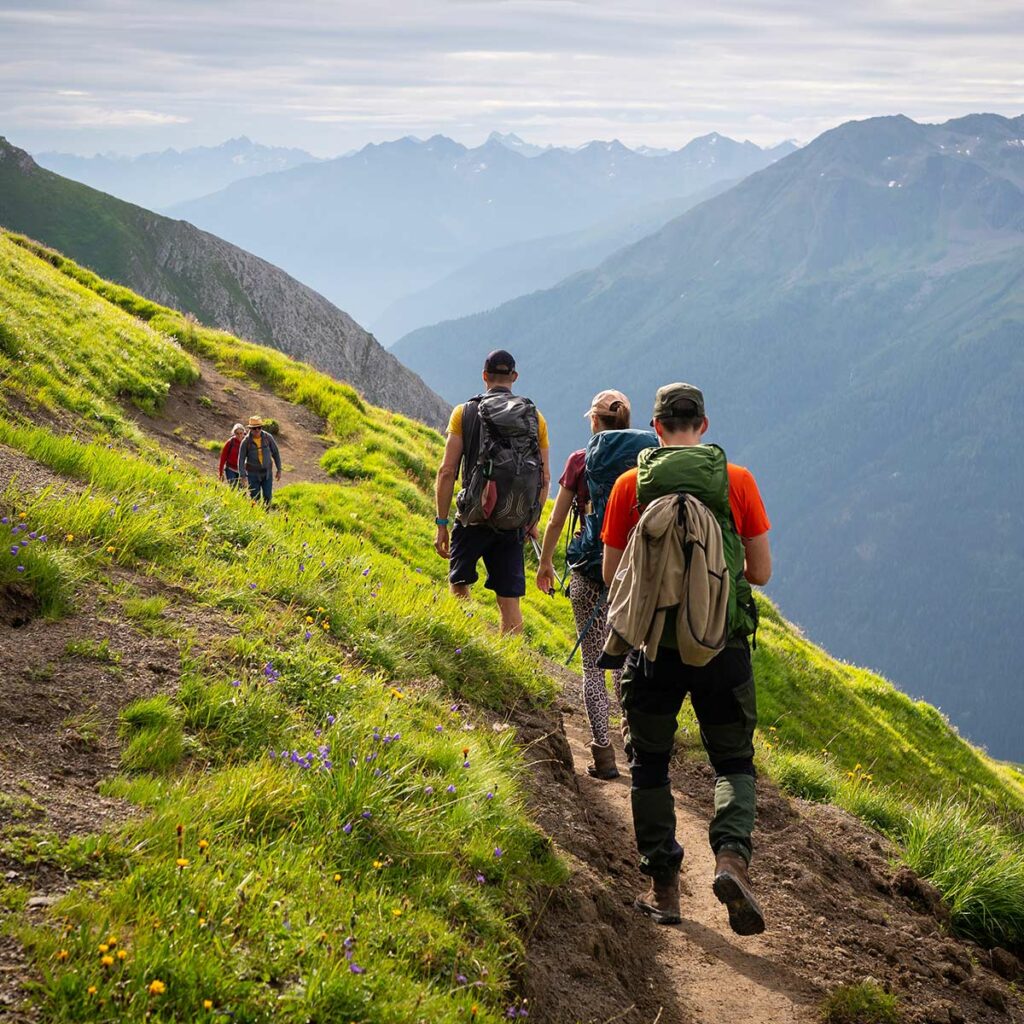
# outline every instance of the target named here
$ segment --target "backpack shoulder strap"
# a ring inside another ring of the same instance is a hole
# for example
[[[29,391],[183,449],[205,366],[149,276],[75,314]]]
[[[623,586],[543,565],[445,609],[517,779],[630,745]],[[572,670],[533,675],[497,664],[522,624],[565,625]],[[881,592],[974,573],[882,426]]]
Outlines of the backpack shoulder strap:
[[[478,395],[465,402],[463,406],[462,425],[463,450],[461,470],[461,479],[465,483],[478,456],[481,429],[479,404],[483,396]]]

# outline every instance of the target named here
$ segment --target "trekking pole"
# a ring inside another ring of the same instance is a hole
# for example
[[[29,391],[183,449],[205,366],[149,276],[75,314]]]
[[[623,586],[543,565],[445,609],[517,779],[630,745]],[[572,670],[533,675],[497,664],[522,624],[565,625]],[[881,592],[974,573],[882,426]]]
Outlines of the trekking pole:
[[[567,667],[572,661],[597,618],[605,601],[605,595],[606,591],[602,589],[597,601],[583,629],[579,635],[577,641],[565,663]]]

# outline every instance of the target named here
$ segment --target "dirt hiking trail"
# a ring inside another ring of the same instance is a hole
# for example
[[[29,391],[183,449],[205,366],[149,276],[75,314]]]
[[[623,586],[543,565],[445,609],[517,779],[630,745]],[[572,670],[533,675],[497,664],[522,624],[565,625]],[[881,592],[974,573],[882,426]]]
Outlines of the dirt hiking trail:
[[[707,841],[707,819],[677,792],[677,837],[686,852],[682,876],[682,924],[671,928],[645,921],[649,951],[660,979],[671,984],[675,999],[670,1001],[691,1007],[692,1017],[671,1018],[662,1005],[659,1024],[687,1024],[691,1021],[712,1024],[807,1024],[818,1019],[812,1004],[818,1000],[813,988],[792,972],[785,963],[785,951],[777,949],[771,933],[751,938],[736,937],[729,928],[726,911],[711,892],[714,858]],[[620,779],[608,782],[591,779],[586,773],[591,735],[584,712],[576,709],[564,722],[581,790],[610,849],[621,856],[623,896],[630,898],[647,887],[645,878],[632,866],[636,859],[630,804],[630,780],[619,745]]]
[[[607,1013],[543,1017],[561,1023],[692,1024],[811,1024],[820,1020],[820,1001],[837,987],[873,980],[898,996],[906,1024],[982,1024],[986,1022],[1024,1022],[1024,1004],[1016,987],[993,970],[1000,958],[977,944],[950,936],[947,912],[935,889],[896,862],[895,849],[882,837],[840,809],[787,797],[763,776],[758,782],[758,814],[751,878],[766,916],[767,930],[762,936],[739,937],[730,930],[726,910],[711,893],[714,859],[706,837],[713,806],[714,775],[699,747],[675,754],[671,770],[677,817],[677,838],[686,849],[681,882],[681,925],[661,927],[631,908],[634,896],[648,886],[637,868],[630,802],[630,781],[613,706],[612,736],[621,777],[612,781],[595,780],[586,775],[591,734],[582,703],[580,679],[561,669],[552,669],[563,683],[562,718],[589,842],[601,850],[591,861],[615,902],[618,920],[629,928],[624,940],[640,950],[641,975],[627,986],[634,1005],[607,1005]],[[579,919],[576,932],[584,945],[589,924]]]

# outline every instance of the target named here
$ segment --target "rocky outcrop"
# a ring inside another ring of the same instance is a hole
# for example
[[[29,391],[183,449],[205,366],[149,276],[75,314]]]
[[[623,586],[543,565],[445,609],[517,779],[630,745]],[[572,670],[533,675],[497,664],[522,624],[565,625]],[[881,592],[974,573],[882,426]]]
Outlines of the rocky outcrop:
[[[41,169],[29,155],[0,138],[0,225],[30,236],[108,278],[126,286],[152,300],[190,314],[207,324],[280,350],[354,386],[371,402],[441,428],[451,407],[343,311],[272,264],[186,222],[167,218]]]

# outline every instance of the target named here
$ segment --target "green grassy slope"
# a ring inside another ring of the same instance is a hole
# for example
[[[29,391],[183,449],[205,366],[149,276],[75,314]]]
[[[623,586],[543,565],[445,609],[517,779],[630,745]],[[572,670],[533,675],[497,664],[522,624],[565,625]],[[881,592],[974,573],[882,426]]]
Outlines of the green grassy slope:
[[[483,710],[551,699],[555,686],[539,654],[564,655],[572,645],[568,603],[530,594],[525,638],[500,640],[491,600],[458,604],[444,591],[443,564],[432,552],[430,486],[442,439],[426,427],[367,405],[353,390],[267,349],[202,328],[17,237],[0,235],[0,396],[0,442],[82,486],[60,502],[11,480],[0,498],[15,553],[0,547],[0,587],[31,588],[46,614],[61,616],[90,589],[117,599],[116,574],[134,572],[180,590],[210,618],[214,639],[181,631],[181,684],[175,694],[143,700],[122,713],[124,774],[107,788],[149,810],[110,833],[58,843],[16,830],[0,838],[0,849],[30,852],[83,878],[41,927],[10,919],[44,976],[39,997],[48,1020],[204,1019],[204,1000],[240,1019],[468,1020],[497,1020],[515,1000],[515,972],[523,954],[519,923],[538,887],[558,882],[564,870],[523,809],[522,762],[509,731],[493,731]],[[803,639],[766,604],[757,657],[764,731],[759,758],[772,771],[825,778],[827,795],[867,812],[934,798],[1020,813],[1024,805],[1021,777],[962,742],[934,710],[903,697],[882,679],[837,663]],[[322,461],[338,484],[285,486],[273,514],[255,511],[242,496],[179,466],[138,430],[123,404],[157,407],[172,386],[186,387],[198,374],[197,356],[259,383],[323,416],[334,442]],[[21,908],[29,892],[14,885],[3,888],[3,907]],[[144,623],[153,609],[134,596],[131,616]]]

